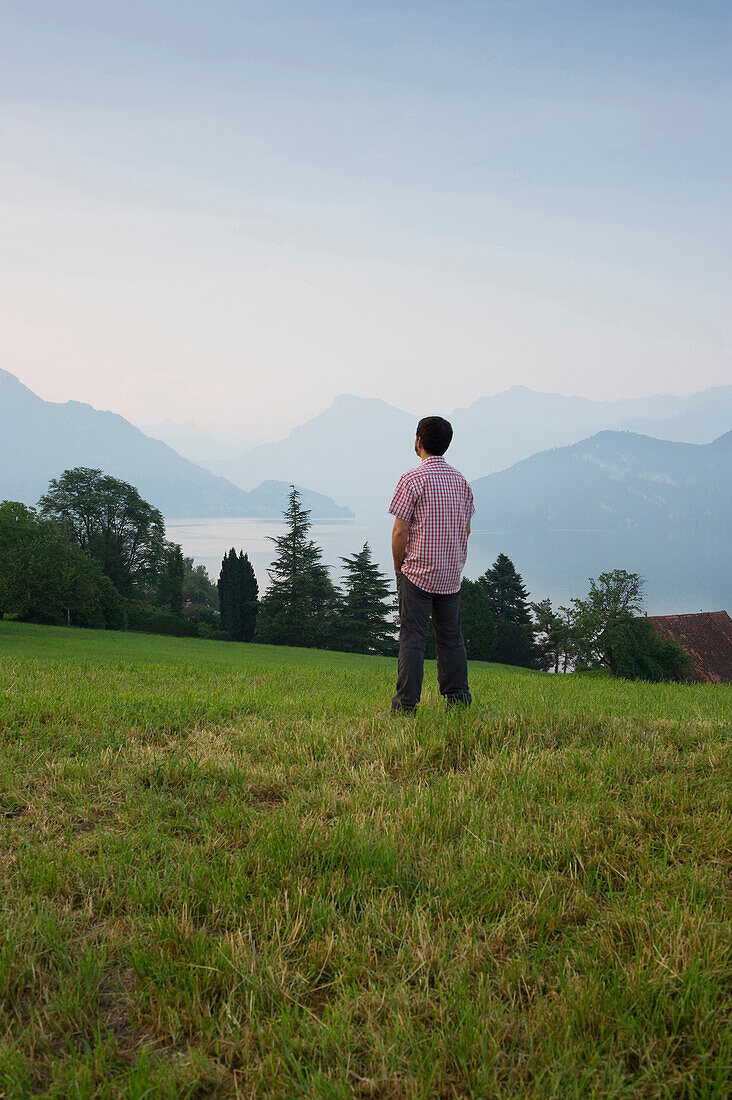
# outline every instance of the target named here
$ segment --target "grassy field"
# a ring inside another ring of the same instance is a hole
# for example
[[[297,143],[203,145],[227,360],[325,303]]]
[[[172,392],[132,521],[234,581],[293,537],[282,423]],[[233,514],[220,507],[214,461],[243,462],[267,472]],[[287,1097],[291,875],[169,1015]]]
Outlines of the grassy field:
[[[428,664],[424,704],[415,718],[386,714],[396,672],[393,660],[244,645],[0,624],[0,1096],[11,1098],[306,1097],[329,1098],[726,1097],[732,1084],[729,887],[732,691],[721,687],[634,684],[587,676],[553,677],[486,665],[472,667],[473,709],[445,714]]]

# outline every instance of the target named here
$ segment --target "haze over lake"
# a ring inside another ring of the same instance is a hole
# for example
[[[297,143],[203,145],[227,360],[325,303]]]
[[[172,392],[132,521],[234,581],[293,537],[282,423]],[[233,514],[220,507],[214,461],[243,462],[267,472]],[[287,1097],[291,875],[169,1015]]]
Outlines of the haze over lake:
[[[469,542],[465,576],[475,580],[495,561],[499,551],[509,554],[521,575],[534,602],[548,596],[555,602],[565,603],[574,596],[585,596],[589,577],[596,577],[604,571],[622,567],[647,578],[645,611],[649,614],[668,614],[720,609],[732,604],[732,585],[719,566],[726,548],[699,539],[690,545],[695,535],[669,543],[662,558],[641,532],[632,537],[626,532],[598,531],[554,531],[530,536],[515,532],[492,531],[482,528],[478,515]],[[214,581],[218,578],[222,557],[232,546],[249,554],[262,592],[269,583],[267,572],[276,550],[270,539],[285,532],[281,522],[242,517],[217,519],[166,519],[167,537],[180,544],[184,553],[205,566]],[[341,573],[340,557],[355,554],[368,540],[375,561],[389,577],[393,572],[390,547],[392,520],[385,510],[384,516],[358,517],[347,521],[321,521],[312,525],[310,536],[322,549],[325,563],[332,567],[332,578],[338,583]],[[689,553],[693,553],[694,569],[689,570]]]

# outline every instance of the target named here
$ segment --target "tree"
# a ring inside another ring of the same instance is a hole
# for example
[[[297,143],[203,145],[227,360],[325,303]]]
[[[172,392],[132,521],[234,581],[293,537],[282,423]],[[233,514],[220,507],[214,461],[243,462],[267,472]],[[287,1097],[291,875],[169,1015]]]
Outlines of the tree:
[[[194,566],[194,559],[190,557],[184,557],[183,598],[183,603],[209,609],[218,612],[219,604],[218,587],[211,580],[204,565]]]
[[[116,629],[124,629],[125,617],[121,601],[114,587],[97,564],[76,545],[67,541],[60,530],[51,522],[40,519],[34,511],[19,503],[5,501],[0,507],[0,616],[5,613],[24,621],[59,625],[67,622],[72,625]]]
[[[561,606],[555,611],[549,598],[530,605],[535,618],[535,627],[536,635],[535,642],[539,655],[539,665],[546,670],[551,669],[554,673],[567,672],[573,659],[575,650],[574,633],[574,612],[570,609]]]
[[[219,602],[222,628],[229,633],[234,641],[251,641],[254,636],[258,611],[258,586],[255,574],[247,554],[240,552],[238,556],[233,547],[223,558],[218,584]]]
[[[337,594],[322,559],[322,552],[308,536],[310,528],[309,511],[301,507],[299,491],[292,486],[284,516],[287,530],[283,535],[272,539],[277,549],[277,554],[268,572],[271,583],[261,602],[257,634],[258,640],[266,643],[325,648],[331,640],[332,624],[337,604]]]
[[[574,613],[574,640],[577,656],[580,662],[586,665],[600,665],[614,672],[613,637],[619,638],[617,631],[631,622],[640,611],[643,603],[643,579],[637,574],[618,569],[601,574],[596,581],[591,578],[589,591],[585,600],[575,599],[570,602]]]
[[[181,615],[183,606],[183,587],[185,572],[185,561],[181,547],[177,544],[165,541],[163,555],[158,583],[157,602],[162,606],[166,607],[174,614]]]
[[[646,617],[632,618],[616,618],[606,627],[604,645],[607,664],[615,676],[633,680],[639,679],[657,682],[668,679],[684,679],[692,669],[693,661],[689,654],[677,639],[664,639]]]
[[[120,593],[127,596],[155,579],[164,556],[165,533],[162,513],[143,500],[132,485],[91,468],[78,467],[64,472],[60,478],[51,480],[48,492],[39,501],[42,515],[60,526],[68,538],[74,541],[97,561]]]
[[[501,663],[533,668],[538,667],[538,656],[534,641],[534,632],[528,600],[528,593],[511,559],[501,552],[493,565],[479,580],[488,598],[490,609],[496,625],[497,637],[493,659]]]
[[[517,572],[513,563],[507,555],[500,553],[491,568],[487,570],[479,580],[487,594],[491,611],[497,623],[511,622],[520,625],[531,625],[531,617],[528,600],[528,593],[523,583],[521,575]]]
[[[345,571],[345,588],[340,605],[334,641],[338,648],[351,652],[384,654],[394,651],[394,623],[390,607],[384,602],[390,594],[390,583],[372,560],[370,547],[367,541],[360,552],[349,557],[341,557]]]
[[[461,607],[462,628],[468,659],[487,661],[494,660],[497,640],[497,628],[491,611],[489,599],[484,587],[479,581],[474,581],[464,578],[462,582]]]

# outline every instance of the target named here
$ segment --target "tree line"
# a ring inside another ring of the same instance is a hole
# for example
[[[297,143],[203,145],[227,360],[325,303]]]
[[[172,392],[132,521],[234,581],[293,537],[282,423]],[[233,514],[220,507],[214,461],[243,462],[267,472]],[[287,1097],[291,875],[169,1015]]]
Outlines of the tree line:
[[[605,573],[591,582],[588,596],[555,609],[549,599],[532,603],[522,578],[508,556],[501,552],[492,566],[477,580],[462,580],[462,624],[468,658],[559,673],[582,667],[600,667],[617,676],[655,680],[682,678],[689,670],[689,654],[675,641],[662,639],[649,621],[641,616],[643,582],[639,576],[620,569]],[[298,491],[292,488],[284,516],[286,532],[273,540],[277,553],[269,571],[270,587],[259,602],[256,580],[247,556],[232,549],[223,562],[219,585],[222,620],[233,637],[266,643],[336,649],[364,653],[396,653],[397,618],[391,583],[373,562],[368,542],[357,555],[341,558],[345,576],[341,591],[332,583],[320,549],[309,537],[309,512],[302,507]],[[247,620],[247,633],[235,633],[231,624]],[[427,656],[434,656],[434,636],[428,638]]]
[[[276,553],[269,570],[270,585],[260,599],[255,573],[247,554],[232,548],[223,558],[217,585],[177,544],[166,540],[163,515],[141,498],[136,488],[99,470],[79,467],[52,481],[36,509],[9,500],[0,505],[0,613],[25,621],[115,629],[128,629],[386,655],[397,652],[398,615],[392,581],[375,565],[368,542],[352,556],[342,557],[343,583],[336,587],[311,535],[310,514],[293,486],[284,515],[285,533],[272,539]],[[591,581],[587,596],[555,609],[549,599],[532,603],[522,578],[507,555],[501,554],[478,580],[462,580],[462,622],[468,658],[561,673],[584,667],[601,667],[618,676],[656,680],[683,677],[689,670],[689,657],[677,642],[662,639],[641,613],[643,583],[638,575],[615,569]],[[427,656],[434,656],[434,636],[428,638]]]
[[[185,557],[180,546],[166,539],[162,513],[145,501],[134,487],[97,469],[77,467],[52,480],[35,509],[14,501],[0,503],[0,613],[28,622],[114,629],[130,629],[179,634],[211,634],[219,627],[218,592],[203,566],[195,566],[192,558]]]

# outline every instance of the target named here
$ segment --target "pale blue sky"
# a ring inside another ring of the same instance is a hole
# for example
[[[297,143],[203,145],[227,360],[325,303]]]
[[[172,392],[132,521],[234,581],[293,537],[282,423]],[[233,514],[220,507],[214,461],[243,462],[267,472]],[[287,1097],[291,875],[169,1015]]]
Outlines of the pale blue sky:
[[[269,436],[315,413],[341,391],[378,396],[413,411],[446,411],[513,384],[601,398],[693,390],[729,381],[730,3],[563,2],[375,3],[330,2],[32,2],[0,2],[0,86],[2,126],[0,271],[7,368],[50,400],[83,399],[149,424],[166,416]]]

